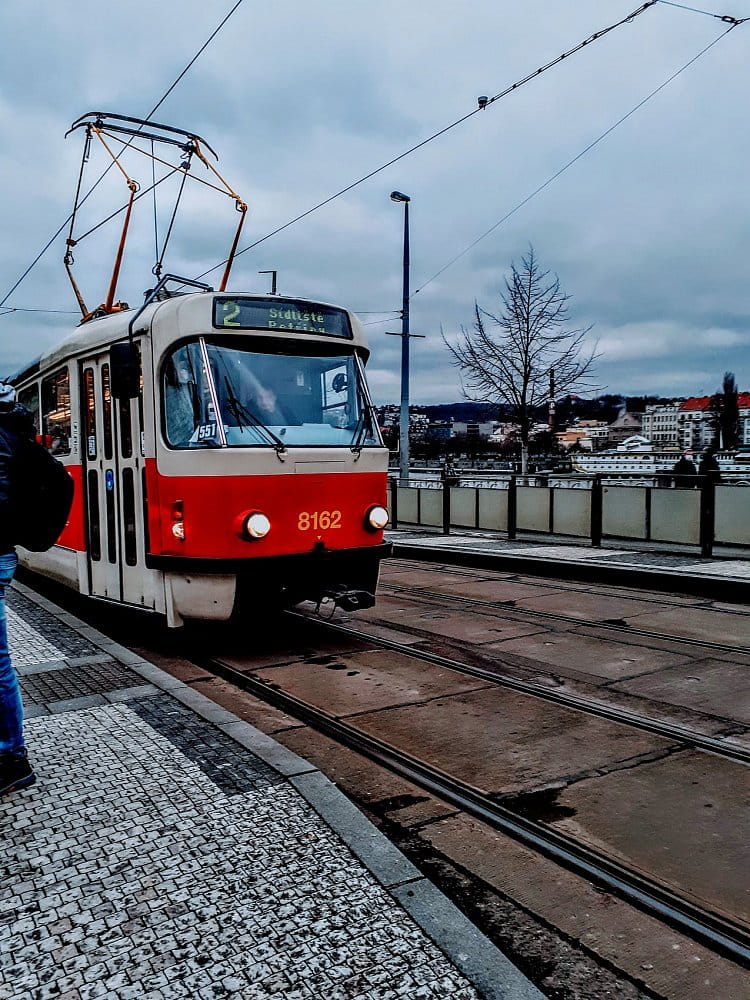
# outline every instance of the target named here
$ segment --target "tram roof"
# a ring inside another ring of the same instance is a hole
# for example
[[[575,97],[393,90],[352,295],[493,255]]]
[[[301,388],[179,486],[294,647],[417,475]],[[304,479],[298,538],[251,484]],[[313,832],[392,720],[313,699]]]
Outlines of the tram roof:
[[[129,309],[91,320],[78,326],[60,342],[42,355],[18,369],[8,380],[14,383],[54,367],[70,357],[91,354],[127,337],[129,324],[138,310]],[[225,299],[229,293],[191,292],[172,296],[149,304],[138,317],[134,331],[137,336],[149,331],[156,312],[160,313],[160,320],[168,320],[171,312],[176,322],[175,338],[204,334],[253,333],[252,329],[239,329],[231,331],[213,326],[212,302],[218,295]],[[358,347],[368,353],[367,342],[360,322],[352,312],[337,304],[293,296],[272,296],[253,293],[231,293],[232,297],[262,301],[294,302],[311,306],[325,306],[346,311],[350,319],[353,336],[352,340],[342,340],[340,344]],[[275,338],[296,341],[302,336],[307,340],[330,344],[332,339],[330,335],[317,335],[293,330],[259,331]]]

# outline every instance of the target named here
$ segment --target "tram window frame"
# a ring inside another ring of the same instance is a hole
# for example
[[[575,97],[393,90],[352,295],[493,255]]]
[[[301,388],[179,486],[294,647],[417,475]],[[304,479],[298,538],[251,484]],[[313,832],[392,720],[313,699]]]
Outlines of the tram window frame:
[[[133,455],[132,413],[131,404],[131,399],[128,397],[122,397],[118,399],[119,414],[120,436],[120,454],[123,459],[130,459]]]
[[[100,374],[102,403],[103,437],[104,459],[110,461],[113,457],[113,444],[112,421],[113,398],[111,392],[110,367],[108,361],[101,364]]]
[[[94,461],[97,457],[96,399],[94,369],[88,366],[83,372],[82,398],[84,414],[84,429],[86,445],[86,458]]]
[[[135,492],[135,474],[132,467],[128,466],[122,469],[121,484],[122,490],[121,503],[125,564],[132,567],[137,565],[137,538]]]
[[[99,500],[99,484],[98,473],[96,469],[90,469],[87,476],[87,491],[89,522],[89,535],[88,539],[90,556],[93,561],[100,561],[102,556],[101,543],[101,518]]]
[[[40,388],[38,383],[34,382],[18,392],[18,403],[22,406],[30,413],[36,434],[41,435],[41,401]],[[34,401],[30,404],[32,397]]]
[[[66,365],[41,380],[41,416],[43,441],[52,455],[59,457],[70,456],[72,449],[71,439],[72,427],[72,414],[70,392],[70,373]],[[51,414],[62,413],[60,420],[56,419],[54,425],[50,422]],[[52,434],[53,425],[56,433]],[[67,402],[64,398],[67,393]]]
[[[354,344],[344,347],[340,338],[329,338],[328,342],[306,339],[295,341],[270,337],[253,337],[252,341],[233,337],[218,337],[204,338],[208,352],[225,349],[232,352],[242,351],[259,356],[279,356],[290,359],[296,358],[312,362],[325,359],[351,359],[356,371],[356,381],[359,400],[358,409],[367,410],[371,405],[361,353]],[[201,338],[193,337],[174,342],[161,358],[158,377],[161,432],[164,444],[172,451],[193,451],[205,446],[219,447],[203,438],[188,444],[175,441],[170,423],[166,387],[169,366],[180,350],[196,346]],[[193,382],[198,390],[192,402],[204,409],[204,422],[209,426],[215,426],[212,395],[207,383]],[[296,448],[352,447],[354,440],[340,440],[298,441],[286,437],[285,443]],[[369,440],[358,442],[357,448],[383,448],[382,437],[376,421],[369,421]],[[255,441],[228,443],[227,447],[272,447],[271,440],[259,439]],[[205,378],[203,360],[199,360],[193,367]],[[322,402],[323,387],[322,379],[316,393]],[[211,378],[215,379],[214,363],[211,359]],[[196,423],[193,433],[201,428]]]

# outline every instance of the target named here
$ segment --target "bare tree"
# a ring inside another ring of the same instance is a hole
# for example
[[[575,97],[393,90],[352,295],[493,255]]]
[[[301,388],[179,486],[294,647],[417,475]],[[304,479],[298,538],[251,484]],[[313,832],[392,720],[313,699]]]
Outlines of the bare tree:
[[[529,439],[534,417],[534,410],[558,394],[563,395],[575,390],[596,388],[591,384],[591,373],[598,355],[595,348],[588,352],[584,341],[591,328],[567,329],[569,296],[560,289],[559,277],[541,269],[532,246],[518,266],[513,261],[500,295],[502,308],[497,315],[485,310],[476,303],[474,323],[470,330],[463,327],[456,343],[450,343],[443,332],[443,339],[451,353],[454,365],[460,369],[464,396],[471,400],[504,404],[519,429],[522,457],[522,475],[527,473]]]

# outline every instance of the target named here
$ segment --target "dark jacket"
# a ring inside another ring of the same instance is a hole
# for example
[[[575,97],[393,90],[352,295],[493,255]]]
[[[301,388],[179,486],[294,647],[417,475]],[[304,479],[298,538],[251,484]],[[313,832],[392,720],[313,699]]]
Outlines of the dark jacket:
[[[717,483],[721,481],[720,467],[715,457],[711,454],[704,454],[700,461],[698,470],[699,474],[706,477],[709,482]]]
[[[14,527],[17,515],[18,493],[16,478],[16,459],[22,437],[34,439],[35,429],[30,415],[24,407],[17,404],[11,411],[0,409],[0,555],[13,550]]]
[[[678,461],[673,468],[674,475],[674,484],[676,488],[692,488],[697,484],[696,475],[696,468],[693,462],[689,460],[686,456],[682,456]]]

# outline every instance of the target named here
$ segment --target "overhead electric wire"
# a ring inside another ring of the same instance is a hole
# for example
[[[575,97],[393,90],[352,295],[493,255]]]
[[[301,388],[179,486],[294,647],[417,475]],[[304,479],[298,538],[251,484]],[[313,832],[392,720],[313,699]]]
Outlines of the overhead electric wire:
[[[749,18],[736,18],[730,15],[722,15],[715,12],[707,11],[678,3],[673,0],[658,0],[662,4],[691,12],[702,14],[725,22],[732,23],[734,27],[742,23]]]
[[[183,70],[148,114],[144,120],[149,121],[152,116],[164,102],[171,93],[227,22],[243,2],[243,0],[238,0],[212,33]]]
[[[77,315],[79,311],[75,310],[49,309],[34,308],[10,306],[2,307],[3,311],[0,315],[4,315],[15,312],[36,313],[64,314],[66,315],[70,314]]]
[[[656,4],[659,0],[648,0],[638,8],[620,20],[588,36],[579,43],[517,81],[494,96],[483,101],[474,109],[346,186],[267,234],[237,252],[235,258],[252,249],[295,224],[373,177],[466,121],[545,72],[622,25],[630,23],[637,17]],[[199,280],[226,264],[225,259],[197,276]]]
[[[509,211],[499,220],[417,288],[412,294],[412,298],[420,292],[471,250],[552,183],[661,91],[698,60],[738,25],[732,24],[716,38],[670,76],[629,111],[608,128],[544,182]]]
[[[238,0],[188,63],[154,106],[144,120],[148,121],[171,93],[242,3],[244,0]],[[1,308],[63,231],[70,221],[73,213],[71,213],[12,287],[0,301]],[[81,206],[93,192],[112,167],[111,163],[80,202]],[[127,148],[133,140],[129,140],[122,148]],[[0,312],[0,316],[6,314]]]
[[[79,241],[84,238],[90,235],[117,216],[126,210],[127,204],[116,210],[85,233],[79,237]],[[0,304],[0,308],[4,307],[5,303],[9,297],[18,286],[34,264],[30,267],[9,292],[6,297]],[[49,312],[61,311],[59,310],[42,310],[28,309],[22,310],[16,307],[8,307],[8,311]],[[166,180],[178,171],[176,167],[173,171],[164,175],[155,183],[154,188]],[[144,197],[152,191],[152,186],[138,193],[134,199],[134,203]],[[65,227],[70,220],[72,214],[52,239],[45,249],[49,247],[56,237]],[[0,318],[8,313],[6,312],[1,312]],[[41,258],[41,253],[37,259]]]

